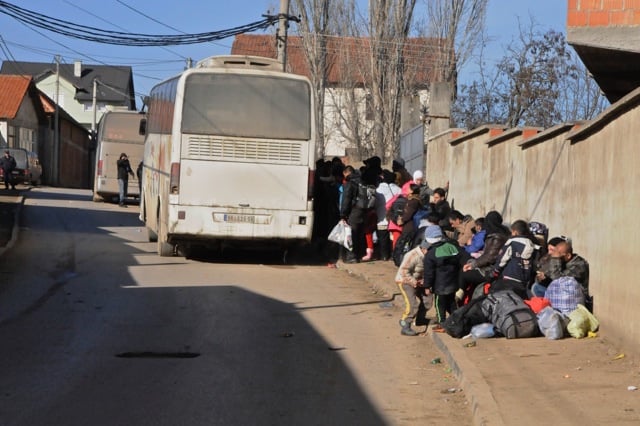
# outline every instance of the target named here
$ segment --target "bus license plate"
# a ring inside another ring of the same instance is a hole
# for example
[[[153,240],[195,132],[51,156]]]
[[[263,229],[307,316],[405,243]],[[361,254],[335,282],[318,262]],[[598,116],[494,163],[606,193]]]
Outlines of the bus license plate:
[[[238,223],[261,224],[270,224],[270,215],[261,215],[239,214],[228,214],[214,213],[213,216],[214,221],[220,221],[230,223]]]

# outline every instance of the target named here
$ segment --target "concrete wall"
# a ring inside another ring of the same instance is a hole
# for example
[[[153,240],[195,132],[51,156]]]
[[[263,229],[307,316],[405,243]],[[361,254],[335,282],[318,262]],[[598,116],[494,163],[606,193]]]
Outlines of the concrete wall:
[[[637,306],[640,296],[635,267],[640,261],[640,229],[637,219],[640,208],[640,186],[638,182],[637,163],[640,153],[637,137],[640,132],[640,88],[614,104],[592,122],[563,124],[543,131],[522,129],[503,130],[498,127],[485,126],[463,134],[457,129],[434,136],[427,143],[427,179],[431,186],[438,186],[439,182],[450,181],[450,200],[454,199],[455,207],[464,213],[479,217],[494,209],[500,212],[508,223],[519,219],[541,221],[549,226],[551,236],[566,235],[573,239],[574,250],[590,262],[590,287],[594,300],[594,310],[609,338],[620,342],[633,352],[640,353],[640,310]]]

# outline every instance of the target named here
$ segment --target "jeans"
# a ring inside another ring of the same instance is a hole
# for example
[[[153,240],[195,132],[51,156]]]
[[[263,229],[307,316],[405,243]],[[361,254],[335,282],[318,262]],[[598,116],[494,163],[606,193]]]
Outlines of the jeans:
[[[546,292],[547,288],[536,282],[532,285],[531,290],[531,291],[535,297],[544,297]]]
[[[127,196],[128,184],[128,180],[122,179],[118,179],[119,195],[119,202],[120,204],[124,204],[126,196]]]

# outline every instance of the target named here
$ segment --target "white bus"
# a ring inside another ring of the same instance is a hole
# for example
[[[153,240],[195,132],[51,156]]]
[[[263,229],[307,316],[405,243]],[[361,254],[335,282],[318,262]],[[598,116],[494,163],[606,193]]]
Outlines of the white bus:
[[[282,72],[280,63],[271,59],[246,56],[216,56],[199,62],[195,67],[155,86],[149,96],[143,171],[140,219],[145,223],[151,241],[157,241],[157,252],[162,256],[173,256],[176,246],[187,250],[195,245],[218,249],[228,245],[246,247],[259,245],[287,247],[296,243],[310,241],[313,221],[312,186],[315,163],[315,129],[314,104],[311,85],[305,77]]]
[[[98,125],[94,178],[93,201],[113,201],[119,198],[119,189],[117,179],[117,161],[122,153],[126,153],[134,173],[143,156],[144,150],[144,132],[141,126],[146,115],[135,111],[107,111],[102,117]],[[139,187],[137,177],[129,179],[128,192],[128,197],[139,197]]]

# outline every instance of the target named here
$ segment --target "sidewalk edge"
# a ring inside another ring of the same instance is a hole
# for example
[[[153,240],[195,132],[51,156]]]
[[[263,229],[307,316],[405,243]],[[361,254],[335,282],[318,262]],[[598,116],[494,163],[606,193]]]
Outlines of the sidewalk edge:
[[[429,334],[435,344],[444,355],[449,365],[456,376],[461,387],[464,391],[471,408],[474,424],[479,426],[496,425],[505,425],[490,388],[482,376],[468,358],[464,352],[466,349],[473,350],[473,348],[464,348],[462,339],[454,339],[449,336],[438,333],[429,332]]]

